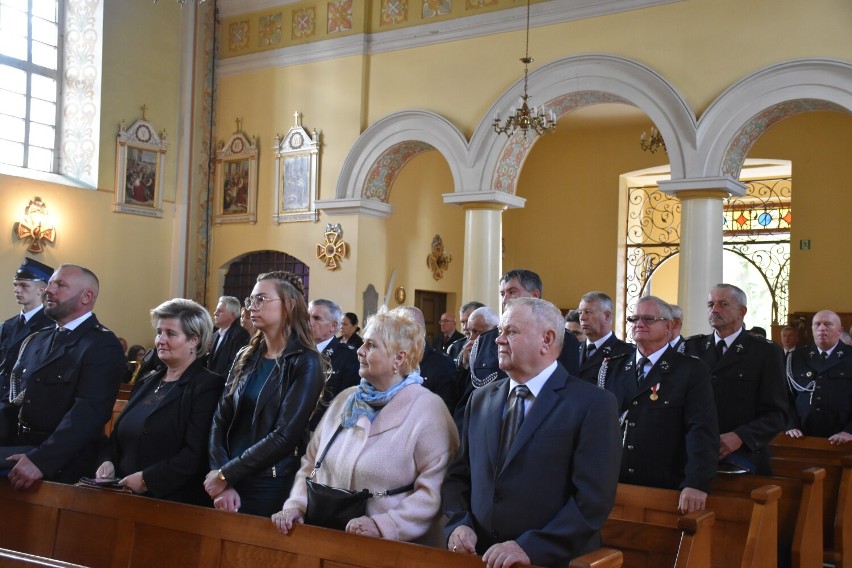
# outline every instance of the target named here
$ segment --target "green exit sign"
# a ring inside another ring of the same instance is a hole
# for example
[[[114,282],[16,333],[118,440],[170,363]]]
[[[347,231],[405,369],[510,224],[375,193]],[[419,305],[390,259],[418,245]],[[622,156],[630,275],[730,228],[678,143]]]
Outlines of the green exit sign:
[[[801,239],[800,242],[800,250],[806,251],[811,249],[811,241],[808,239]]]

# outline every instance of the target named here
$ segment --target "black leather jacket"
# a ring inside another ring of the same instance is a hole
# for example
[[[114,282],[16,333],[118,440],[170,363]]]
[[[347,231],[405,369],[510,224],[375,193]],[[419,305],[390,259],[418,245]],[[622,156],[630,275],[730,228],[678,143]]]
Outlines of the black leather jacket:
[[[243,379],[232,394],[227,387],[214,416],[210,437],[209,457],[211,469],[221,469],[229,485],[234,486],[247,477],[255,475],[274,475],[297,467],[308,440],[308,422],[325,383],[319,354],[301,345],[295,337],[291,336],[286,350],[279,358],[280,371],[277,376],[267,381],[260,392],[252,423],[252,445],[239,456],[230,458],[229,443],[229,431],[240,408],[240,398],[247,382]],[[243,378],[253,371],[260,361],[263,349],[259,347],[243,368],[242,374]]]

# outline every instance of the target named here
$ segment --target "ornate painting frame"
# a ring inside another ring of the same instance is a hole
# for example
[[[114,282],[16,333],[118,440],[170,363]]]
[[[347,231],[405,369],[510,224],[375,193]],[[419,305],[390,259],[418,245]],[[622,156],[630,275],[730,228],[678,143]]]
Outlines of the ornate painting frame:
[[[274,219],[276,223],[307,221],[318,222],[318,213],[315,207],[318,184],[319,135],[315,128],[310,134],[301,126],[301,113],[294,112],[295,124],[283,138],[276,136],[275,145],[275,204],[276,208]]]
[[[215,195],[214,220],[215,224],[230,223],[257,223],[258,167],[258,152],[257,138],[250,139],[242,132],[238,130],[225,142],[220,141],[215,157]]]
[[[165,156],[168,145],[165,132],[157,134],[153,124],[147,121],[144,117],[138,119],[127,128],[124,122],[121,123],[116,143],[115,212],[162,218],[162,178],[164,174]]]

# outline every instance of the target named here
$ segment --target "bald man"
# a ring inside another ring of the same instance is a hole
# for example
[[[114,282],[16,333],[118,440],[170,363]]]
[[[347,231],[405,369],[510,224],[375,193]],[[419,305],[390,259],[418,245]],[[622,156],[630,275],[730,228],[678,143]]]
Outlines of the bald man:
[[[792,437],[813,436],[827,438],[833,444],[846,444],[852,441],[852,349],[839,340],[843,330],[840,318],[834,311],[824,310],[816,313],[812,321],[812,329],[815,345],[793,351],[787,369],[787,378],[794,397],[795,409],[792,426],[786,433]]]
[[[19,359],[12,370],[9,403],[18,407],[17,432],[10,445],[25,448],[10,455],[9,460],[15,464],[8,476],[11,487],[16,490],[27,489],[39,479],[69,483],[73,483],[95,471],[98,450],[105,441],[104,426],[111,416],[112,409],[125,368],[126,360],[118,339],[112,332],[99,323],[92,311],[99,293],[99,282],[94,272],[80,266],[63,264],[51,276],[44,294],[44,312],[56,324],[32,334],[22,345]],[[8,449],[0,448],[4,456],[10,453]]]

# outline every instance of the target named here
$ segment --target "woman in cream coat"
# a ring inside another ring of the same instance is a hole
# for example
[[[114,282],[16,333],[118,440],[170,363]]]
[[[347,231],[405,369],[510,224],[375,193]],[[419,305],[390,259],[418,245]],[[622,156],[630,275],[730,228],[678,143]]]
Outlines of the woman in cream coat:
[[[318,456],[342,423],[343,429],[329,449],[315,478],[316,482],[335,487],[359,490],[367,487],[373,494],[413,483],[414,489],[396,495],[371,497],[367,502],[367,515],[348,521],[346,532],[401,541],[438,542],[441,485],[458,446],[457,430],[442,400],[424,387],[417,369],[425,344],[425,332],[405,310],[381,308],[365,325],[364,343],[358,351],[361,385],[345,390],[335,398],[313,435],[290,494],[281,511],[273,515],[272,520],[281,533],[287,534],[297,522],[302,522],[307,505],[306,479],[312,470]]]

